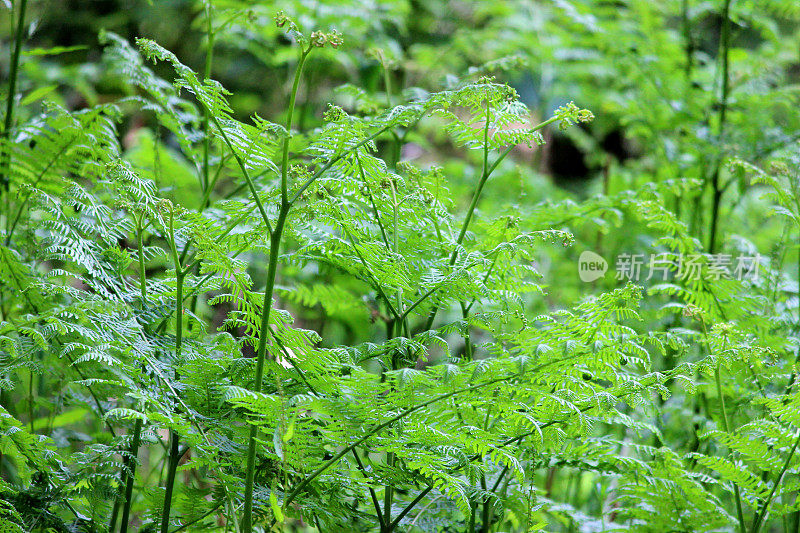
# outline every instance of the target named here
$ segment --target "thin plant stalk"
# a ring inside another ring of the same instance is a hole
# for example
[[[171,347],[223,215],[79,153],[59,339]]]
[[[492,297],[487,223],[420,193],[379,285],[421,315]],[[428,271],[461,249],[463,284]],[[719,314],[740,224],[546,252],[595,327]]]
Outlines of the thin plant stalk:
[[[2,151],[0,155],[0,203],[5,193],[6,231],[7,235],[6,244],[10,243],[11,230],[11,196],[9,192],[10,188],[10,170],[11,156],[8,144],[10,137],[10,131],[13,124],[19,63],[24,30],[24,24],[27,6],[27,0],[21,0],[16,28],[14,47],[12,52],[9,76],[9,80],[4,127],[0,135],[2,142]],[[8,315],[3,303],[3,293],[0,291],[0,313],[5,321]]]
[[[381,55],[380,60],[382,67],[384,84],[386,93],[386,103],[389,108],[393,107],[392,97],[391,74],[386,59]],[[399,162],[403,144],[406,134],[400,135],[392,129],[391,134],[394,141],[391,159],[391,168],[395,170]]]
[[[172,254],[173,262],[176,273],[176,301],[175,306],[176,322],[175,347],[176,361],[179,365],[181,356],[183,329],[183,288],[185,277],[187,273],[181,266],[175,241],[174,228],[174,214],[170,213],[169,226],[169,243]],[[180,435],[171,428],[170,433],[170,445],[168,457],[167,474],[161,520],[160,533],[169,533],[169,521],[177,468],[181,456],[179,447]],[[179,379],[177,371],[174,378]]]
[[[768,514],[770,505],[774,497],[778,486],[782,481],[784,476],[797,449],[800,444],[800,431],[798,431],[797,437],[794,442],[792,447],[781,469],[772,486],[770,493],[767,498],[763,503],[759,512],[754,517],[751,529],[751,533],[758,533],[760,530]]]
[[[304,63],[312,47],[308,47],[301,52],[290,93],[286,126],[286,137],[283,143],[281,162],[281,202],[278,215],[274,227],[270,233],[270,248],[267,271],[267,277],[264,295],[263,308],[256,359],[254,390],[259,393],[262,389],[267,340],[269,333],[269,322],[284,226],[292,204],[288,197],[288,169],[289,147],[295,103]],[[251,425],[249,431],[242,528],[243,533],[253,533],[253,503],[256,451],[258,429],[257,425]],[[251,186],[254,197],[258,203],[257,191]]]
[[[730,433],[730,429],[724,396],[722,392],[720,369],[720,364],[718,364],[715,370],[715,378],[717,393],[719,397],[723,424],[723,428],[726,433]],[[740,525],[741,533],[746,533],[746,529],[743,511],[740,491],[738,485],[734,481],[733,485],[734,491],[734,496],[738,520]]]
[[[474,192],[456,241],[457,246],[461,245],[465,237],[485,185],[492,173],[503,160],[508,156],[515,146],[513,145],[505,149],[497,158],[491,166],[489,166],[488,159],[488,149],[484,154],[484,162],[483,171]],[[436,304],[431,311],[425,324],[424,330],[429,330],[432,326],[440,306]],[[530,129],[529,132],[533,133],[560,119],[558,115],[547,120]],[[487,104],[487,115],[484,133],[485,137],[485,141],[488,147],[489,112],[489,108]],[[458,256],[457,248],[452,251],[449,263],[450,267],[454,265]]]
[[[207,196],[210,185],[210,166],[209,162],[210,136],[210,124],[209,115],[210,111],[204,107],[203,124],[204,137],[203,140],[203,161],[201,185],[205,196]],[[207,0],[205,4],[207,43],[207,47],[204,68],[204,80],[210,79],[213,59],[213,53],[215,34],[213,30],[211,13],[212,5],[212,0]],[[201,210],[203,206],[201,203]]]
[[[137,466],[136,461],[140,444],[142,427],[142,422],[141,418],[136,418],[131,445],[130,454],[131,458],[126,476],[126,482],[123,508],[120,527],[120,533],[126,533],[127,531],[133,495],[133,491]],[[143,230],[142,223],[144,216],[142,213],[141,218],[137,219],[137,250],[139,261],[140,292],[143,308],[147,299],[146,272],[143,248]]]
[[[477,503],[473,503],[470,507],[470,514],[467,527],[465,531],[467,533],[473,533],[475,530],[475,525],[477,510]]]
[[[2,135],[2,139],[7,143],[10,138],[10,131],[13,124],[15,107],[16,91],[16,87],[18,78],[19,62],[24,31],[25,20],[27,5],[27,0],[20,0],[20,4],[16,29],[14,45],[11,60],[9,76],[9,83],[4,124]],[[7,194],[10,187],[10,178],[9,174],[10,168],[10,153],[6,148],[4,151],[1,174],[0,175],[0,183]]]
[[[722,20],[720,32],[720,47],[719,51],[721,64],[721,95],[719,107],[718,142],[721,142],[725,131],[730,84],[729,67],[730,31],[730,10],[731,0],[723,0]],[[712,209],[709,233],[709,253],[715,253],[717,245],[717,238],[720,205],[724,189],[720,184],[720,177],[722,162],[722,154],[717,157],[711,179],[712,195]]]

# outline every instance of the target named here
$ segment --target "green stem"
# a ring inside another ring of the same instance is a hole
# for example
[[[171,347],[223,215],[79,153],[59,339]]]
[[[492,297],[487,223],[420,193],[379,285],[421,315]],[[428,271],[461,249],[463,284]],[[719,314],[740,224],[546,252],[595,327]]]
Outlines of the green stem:
[[[482,505],[481,522],[481,533],[489,533],[492,506],[491,499],[485,498]],[[488,429],[490,417],[494,403],[490,403],[485,416],[483,427],[484,433]],[[486,491],[487,487],[485,475],[481,473],[481,486],[484,491]],[[496,490],[497,485],[503,477],[505,470],[504,469],[497,481],[492,491]],[[462,311],[466,319],[467,313],[466,308],[462,302]],[[471,341],[468,330],[466,341],[471,347]],[[467,351],[470,361],[472,358],[472,351],[471,348]]]
[[[375,139],[387,131],[391,129],[391,126],[387,126],[380,129],[371,135],[355,144],[353,147],[340,153],[332,158],[322,167],[303,183],[299,189],[294,194],[290,202],[292,204],[299,199],[306,189],[310,186],[329,169],[340,160],[352,151],[354,151]]]
[[[540,434],[542,429],[558,424],[563,424],[568,422],[568,420],[552,420],[539,426],[535,429],[514,437],[509,438],[497,445],[496,448],[502,448],[521,441],[530,436],[536,434]],[[401,511],[389,527],[390,533],[408,513],[434,488],[433,485],[428,485],[416,498]],[[509,470],[507,465],[492,488],[492,492],[496,491],[503,477]],[[469,458],[470,462],[477,461],[483,457],[483,453],[476,453]],[[590,405],[579,409],[581,413],[586,412],[597,405],[591,403]],[[668,379],[679,373],[675,368],[673,370],[666,373],[669,374]],[[532,370],[535,372],[552,363],[545,363]],[[619,399],[634,393],[625,393],[617,398]],[[507,478],[503,491],[507,486],[510,478]],[[572,356],[560,361],[563,362],[576,356]]]
[[[399,233],[398,204],[396,190],[393,180],[390,177],[389,182],[392,197],[393,219],[393,251],[396,257],[399,253]],[[394,487],[387,483],[384,488],[384,523],[391,523],[391,514],[392,502],[394,494]],[[387,467],[391,469],[394,465],[395,459],[395,454],[390,452],[386,458]],[[402,309],[403,305],[402,293],[399,288],[396,295],[398,312]],[[396,325],[395,336],[399,336],[402,326],[400,318],[392,322]],[[396,358],[392,356],[392,369],[396,370]]]
[[[39,183],[42,179],[47,171],[57,162],[62,154],[73,145],[79,136],[76,137],[64,144],[41,171],[37,175],[32,186],[19,204],[16,214],[11,220],[7,221],[7,233],[5,241],[6,247],[10,244],[12,236],[23,212],[26,205]],[[10,218],[10,209],[7,214]]]
[[[389,532],[393,531],[399,524],[402,519],[433,489],[433,485],[429,485],[413,500],[405,507],[391,523],[388,528]]]
[[[204,137],[203,142],[203,170],[201,182],[205,197],[210,187],[210,170],[209,159],[210,137],[210,129],[209,110],[204,107],[203,124]],[[209,80],[211,76],[211,71],[213,59],[213,51],[215,34],[212,27],[211,8],[212,0],[207,0],[205,6],[207,29],[207,47],[204,68],[204,79]],[[201,210],[203,206],[201,203]]]
[[[116,525],[119,513],[120,506],[122,502],[123,496],[121,493],[115,499],[109,524],[108,531],[109,533],[113,533],[116,529]],[[123,467],[123,481],[126,479],[124,469]],[[127,457],[125,462],[127,465]]]
[[[492,505],[490,498],[486,498],[482,504],[481,523],[481,533],[488,533],[491,525],[491,519],[490,521]],[[485,476],[481,476],[482,490],[486,490]]]
[[[120,533],[126,533],[128,526],[132,502],[137,463],[137,458],[141,435],[142,427],[142,423],[141,419],[137,419],[134,428],[130,451],[131,455],[128,464],[128,471],[126,474],[126,480],[124,500],[120,528]]]
[[[282,204],[270,242],[270,251],[267,275],[267,284],[265,290],[263,309],[256,359],[256,370],[254,388],[255,392],[261,392],[263,381],[263,372],[266,354],[266,344],[269,331],[269,321],[279,256],[280,247],[284,225],[290,206],[289,204]],[[241,530],[245,533],[252,533],[253,527],[252,517],[253,511],[253,500],[257,438],[258,430],[257,425],[252,425],[249,431],[243,517]]]
[[[389,70],[387,65],[381,57],[381,62],[382,66],[384,82],[386,94],[386,102],[388,107],[392,107],[392,99],[391,92],[392,94],[391,86],[391,82]]]
[[[490,175],[488,161],[489,150],[488,139],[488,134],[490,122],[490,107],[487,101],[484,131],[484,143],[483,166],[482,174],[461,227],[456,243],[460,245],[464,239],[483,189]],[[450,258],[451,267],[456,261],[458,253],[457,249],[454,249]]]
[[[138,448],[139,450],[142,427],[142,420],[137,418],[134,428],[130,451],[130,459],[126,476],[124,503],[120,527],[120,533],[126,533],[128,526],[131,507],[137,464]],[[146,306],[147,297],[146,276],[146,269],[143,248],[143,241],[142,219],[137,219],[137,250],[139,261],[140,292],[142,300],[142,309]]]
[[[475,523],[477,507],[477,504],[473,503],[470,507],[470,515],[467,527],[465,531],[468,533],[474,533],[475,529]]]
[[[483,170],[467,211],[456,241],[456,246],[453,250],[450,257],[449,264],[451,267],[455,264],[458,254],[458,246],[462,244],[483,189],[491,173],[488,162],[489,147],[488,142],[488,134],[490,122],[490,107],[487,100],[484,131]],[[424,330],[428,330],[431,328],[439,309],[438,304],[433,307],[428,317]]]
[[[169,520],[171,508],[171,502],[174,489],[177,468],[180,456],[179,443],[179,436],[176,431],[170,430],[170,444],[167,469],[167,478],[165,488],[164,501],[162,511],[160,533],[169,533]]]
[[[483,171],[472,198],[458,236],[456,243],[456,247],[451,254],[449,265],[454,266],[458,255],[457,246],[462,244],[486,182],[493,172],[504,158],[512,151],[515,146],[513,145],[506,148],[490,167],[488,164],[488,140],[489,118],[489,108],[487,104],[487,115],[484,133],[485,140],[484,145],[484,152]],[[429,330],[432,326],[439,309],[438,303],[432,308],[425,325],[424,330]],[[560,119],[560,116],[555,116],[530,129],[531,134]]]
[[[265,223],[269,233],[273,232],[268,216],[259,196],[254,182],[247,171],[244,162],[236,151],[227,133],[223,128],[217,117],[212,114],[211,118],[224,140],[241,170],[261,216]]]
[[[302,51],[295,74],[289,100],[286,127],[286,137],[283,144],[281,168],[281,203],[277,219],[270,237],[270,248],[262,316],[256,358],[254,390],[260,393],[262,389],[267,340],[269,333],[269,322],[284,226],[292,204],[288,198],[288,155],[295,103],[303,66],[312,47]],[[253,533],[253,500],[258,427],[252,424],[249,432],[242,526],[243,533]],[[254,187],[250,187],[256,202],[260,204]],[[264,213],[265,221],[269,225]]]
[[[364,268],[365,275],[369,277],[378,294],[379,297],[385,301],[388,310],[397,321],[401,320],[401,310],[394,307],[389,297],[383,289],[378,281],[372,273],[366,260],[356,244],[356,242],[346,225],[342,222],[342,227],[346,235],[353,245],[353,250]],[[390,333],[386,335],[388,340],[393,337],[393,331],[390,327]]]
[[[694,54],[695,46],[693,38],[692,38],[689,14],[689,0],[682,0],[681,15],[681,24],[684,41],[684,50],[686,58],[685,72],[687,83],[687,88],[690,87],[691,76],[694,65]]]
[[[376,493],[372,486],[368,486],[368,490],[375,509],[381,532],[383,533],[386,529],[386,527]],[[351,451],[355,459],[359,469],[367,479],[367,473],[362,461],[357,451],[355,449]]]
[[[370,202],[376,222],[380,230],[383,241],[387,249],[390,249],[387,234],[384,227],[378,210],[362,165],[358,151],[355,151],[355,157],[357,165],[359,169],[360,176],[364,184],[367,196]]]
[[[205,513],[197,518],[182,525],[171,531],[170,533],[177,533],[189,527],[211,515],[221,507],[223,506],[223,502],[219,502],[209,510]]]
[[[730,90],[729,67],[730,27],[730,19],[729,15],[731,0],[723,0],[722,23],[720,31],[720,47],[719,51],[721,64],[721,77],[722,83],[720,103],[718,131],[718,141],[721,145],[725,130],[729,91]],[[712,190],[712,208],[709,241],[709,253],[713,254],[716,250],[719,212],[723,191],[720,185],[720,177],[722,162],[722,154],[717,157],[711,180]]]
[[[390,168],[396,169],[400,156],[405,135],[401,136],[399,135],[393,130],[391,133],[394,140],[393,150],[390,162]],[[387,107],[392,108],[392,100],[391,75],[388,67],[382,57],[381,60],[386,96]]]
[[[394,182],[390,178],[389,183],[392,196],[393,214],[393,253],[398,257],[400,253],[399,242],[399,206],[402,202],[398,202],[397,197],[397,193]],[[402,335],[402,329],[408,334],[409,328],[407,318],[407,312],[398,317],[398,336]],[[397,309],[398,313],[402,313],[403,303],[403,294],[401,288],[396,292],[397,304]]]
[[[30,428],[30,433],[35,433],[34,424],[35,419],[34,410],[35,403],[34,386],[34,372],[32,369],[29,371],[28,388],[28,412]]]
[[[21,0],[16,29],[14,48],[12,53],[9,77],[9,85],[6,106],[6,112],[2,137],[5,145],[3,148],[3,159],[0,177],[0,183],[7,194],[10,187],[10,154],[7,144],[10,138],[10,131],[13,123],[19,62],[23,38],[25,18],[27,5],[27,0]]]
[[[761,509],[756,515],[753,520],[753,524],[751,529],[751,533],[758,533],[767,516],[772,499],[773,499],[778,486],[781,482],[797,449],[800,444],[800,431],[798,431],[797,437],[794,442],[792,447],[777,477],[767,498],[764,502]]]
[[[398,228],[399,224],[398,215],[398,205],[397,196],[393,180],[390,177],[389,182],[392,197],[393,219],[393,251],[395,255],[399,254],[399,233]],[[394,488],[391,484],[387,483],[384,488],[384,523],[391,523],[391,514],[392,502],[394,494]],[[386,457],[386,463],[389,470],[394,466],[395,454],[389,451]],[[402,291],[398,289],[396,296],[398,312],[403,308]],[[402,327],[401,320],[400,319],[393,321],[396,326],[395,336],[399,336]],[[396,371],[396,359],[393,355],[392,360],[392,369]]]
[[[302,74],[303,67],[307,57],[311,50],[311,46],[301,52],[300,58],[294,76],[293,83],[289,98],[288,109],[286,124],[286,136],[284,140],[282,151],[281,172],[281,195],[283,203],[288,203],[288,167],[289,145],[291,134],[296,98]]]
[[[201,212],[210,205],[210,196],[221,174],[221,172],[224,167],[226,160],[227,159],[223,157],[220,161],[219,165],[213,177],[210,181],[204,192],[203,197],[197,211]],[[246,188],[246,183],[241,186]],[[187,246],[191,242],[187,241]]]
[[[722,391],[720,369],[720,365],[718,362],[715,373],[716,388],[720,403],[724,431],[730,434],[730,428],[727,415],[725,399]],[[746,529],[739,486],[734,482],[733,484],[737,516],[740,525],[741,533],[746,533]]]
[[[393,496],[393,485],[387,484],[384,491],[384,514],[383,523],[391,523],[391,511]],[[387,454],[387,467],[392,468],[394,464],[395,454],[391,452]]]
[[[176,366],[180,364],[183,332],[183,288],[186,271],[182,269],[175,242],[174,225],[174,215],[170,213],[169,226],[170,247],[172,254],[174,267],[176,272],[176,280],[177,288],[175,308],[176,320],[175,348]],[[179,443],[180,435],[170,428],[170,446],[168,458],[168,466],[161,520],[160,533],[169,533],[169,522],[172,497],[174,490],[176,472],[180,457]],[[175,380],[179,380],[179,375],[176,369],[175,374]]]

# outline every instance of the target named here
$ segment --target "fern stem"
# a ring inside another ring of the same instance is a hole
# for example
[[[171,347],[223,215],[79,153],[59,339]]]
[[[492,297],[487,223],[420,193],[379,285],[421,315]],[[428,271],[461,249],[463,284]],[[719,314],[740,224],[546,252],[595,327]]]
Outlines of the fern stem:
[[[210,128],[209,111],[204,105],[203,126],[204,135],[203,144],[203,161],[201,185],[206,198],[210,189],[210,170],[209,159],[210,137]],[[211,76],[211,71],[213,59],[213,52],[215,35],[213,31],[211,14],[212,0],[206,0],[205,5],[205,9],[207,28],[207,47],[204,68],[204,79],[209,80]],[[200,207],[202,210],[204,202],[202,202]]]
[[[174,214],[170,212],[169,225],[169,243],[172,254],[174,266],[176,273],[176,301],[175,306],[176,322],[175,345],[176,365],[180,364],[182,346],[183,326],[183,289],[185,277],[187,273],[181,266],[175,241],[174,222]],[[179,447],[180,435],[170,428],[170,447],[168,456],[167,477],[162,511],[160,533],[169,533],[169,523],[172,497],[174,489],[176,473],[181,453]],[[179,375],[176,369],[174,379],[179,380]]]
[[[2,137],[4,141],[2,168],[0,176],[0,182],[7,194],[10,187],[10,155],[7,144],[10,138],[10,131],[13,124],[14,115],[19,62],[23,37],[27,4],[27,0],[21,0],[16,28],[14,47],[12,54],[9,76],[9,83],[6,107],[6,112]]]
[[[266,354],[266,345],[269,332],[269,321],[272,304],[280,247],[284,225],[290,206],[284,203],[281,207],[275,225],[275,229],[270,239],[270,250],[265,291],[264,295],[263,310],[256,359],[256,368],[254,390],[260,393],[263,382],[263,373]],[[256,454],[256,440],[259,428],[255,425],[251,425],[249,433],[242,527],[241,528],[244,533],[252,533],[253,498]]]
[[[498,477],[491,489],[491,492],[496,492],[501,482],[507,473],[509,472],[510,468],[507,464],[498,476]]]
[[[35,419],[34,410],[35,406],[34,405],[35,396],[34,389],[34,370],[30,368],[29,372],[28,387],[28,411],[30,430],[31,433],[35,433],[34,423]]]
[[[387,309],[395,321],[399,321],[403,315],[400,314],[400,310],[395,308],[392,304],[390,299],[381,286],[379,282],[372,273],[366,260],[356,245],[356,242],[346,225],[342,222],[342,226],[348,238],[353,244],[353,250],[361,263],[364,266],[366,275],[371,279],[374,286],[379,297],[383,299],[386,303]],[[387,335],[387,339],[392,338],[393,333]],[[390,333],[392,330],[390,327]]]
[[[38,174],[30,189],[19,204],[18,208],[13,220],[7,222],[7,233],[5,241],[6,247],[10,244],[12,235],[28,202],[39,183],[46,173],[59,159],[62,154],[71,147],[78,138],[76,135],[70,142],[64,144],[52,158],[48,163]],[[10,217],[10,209],[6,214]]]
[[[400,256],[399,238],[399,215],[398,208],[402,203],[402,201],[398,202],[397,197],[397,191],[393,180],[389,180],[392,195],[393,213],[393,252],[396,256]],[[397,336],[401,336],[403,332],[410,337],[410,329],[407,317],[407,313],[402,313],[403,301],[403,294],[402,289],[398,289],[396,296],[397,300],[398,326]]]
[[[402,519],[433,489],[433,485],[429,485],[402,510],[395,519],[396,520],[392,521],[388,528],[388,532],[392,532],[399,524]]]
[[[489,533],[492,504],[489,498],[486,497],[482,505],[481,522],[481,533]],[[491,413],[494,403],[490,403],[484,419],[483,430],[487,432]],[[469,348],[467,352],[470,360],[472,360],[472,350],[469,329],[467,329],[466,341]],[[485,474],[481,474],[481,487],[485,493],[487,487]],[[493,490],[493,492],[507,470],[505,468],[498,478]],[[468,314],[466,307],[462,302],[462,312],[466,320]],[[491,398],[496,399],[496,391]]]
[[[721,80],[722,84],[719,111],[718,140],[721,144],[725,129],[730,86],[729,65],[730,31],[730,7],[732,0],[723,0],[722,22],[720,32],[720,47],[719,51],[721,64]],[[711,180],[712,190],[712,209],[709,233],[709,253],[714,254],[716,252],[719,211],[724,188],[720,186],[720,175],[722,163],[722,154],[717,157]]]
[[[466,530],[464,531],[467,533],[474,533],[475,529],[476,514],[477,508],[477,504],[473,503],[470,507],[470,514]]]
[[[128,526],[133,495],[133,491],[136,473],[137,459],[138,451],[140,444],[142,425],[142,420],[137,418],[134,428],[130,451],[131,453],[126,474],[126,480],[123,506],[120,527],[120,533],[126,533]]]
[[[162,510],[160,533],[169,533],[170,518],[172,495],[173,495],[177,468],[180,456],[179,441],[179,435],[174,430],[170,430],[170,445],[167,466],[167,477],[165,487],[164,500]]]
[[[491,501],[488,497],[486,497],[481,505],[482,508],[481,513],[481,533],[488,533],[491,525],[491,521],[490,519],[492,506]],[[481,487],[484,491],[487,489],[485,475],[481,475]]]
[[[393,486],[387,483],[384,490],[384,514],[383,523],[390,523],[391,519],[391,514],[392,502],[394,493]],[[387,454],[387,467],[391,469],[394,465],[395,455],[391,452]]]
[[[223,506],[223,502],[219,502],[209,510],[195,519],[184,524],[171,531],[170,533],[177,533],[199,522],[212,514],[216,511]]]
[[[397,134],[397,132],[392,129],[391,134],[394,141],[390,163],[390,168],[396,169],[397,165],[399,163],[403,142],[404,144],[405,134],[401,136]],[[392,97],[391,74],[385,60],[381,55],[380,59],[386,96],[386,101],[387,107],[392,108],[393,104]]]
[[[465,326],[464,341],[465,358],[469,361],[472,361],[474,357],[472,341],[471,340],[471,329],[467,320],[469,315],[469,311],[468,311],[465,303],[461,301],[462,318],[464,321]],[[488,421],[489,412],[487,410],[487,423]]]
[[[462,243],[467,231],[481,194],[486,182],[493,172],[504,158],[512,151],[515,145],[508,146],[501,154],[490,167],[488,164],[488,134],[489,120],[488,105],[487,108],[487,116],[484,134],[485,140],[484,168],[480,179],[477,185],[460,230],[456,243],[456,247],[451,254],[449,265],[454,265],[458,255],[457,247]],[[424,330],[429,330],[432,326],[439,309],[438,303],[432,308],[425,325]],[[532,128],[529,131],[533,133],[562,118],[556,115]]]
[[[458,256],[458,247],[462,244],[482,193],[484,187],[491,173],[488,161],[489,146],[488,145],[488,133],[490,122],[490,107],[487,100],[484,130],[484,142],[483,165],[482,173],[474,192],[460,229],[454,248],[450,256],[449,263],[451,267],[455,264]],[[432,326],[439,309],[438,303],[432,308],[425,325],[424,330],[429,330]]]
[[[528,437],[535,434],[540,434],[541,430],[554,425],[568,422],[568,420],[552,420],[539,426],[535,429],[514,437],[509,438],[497,445],[497,449],[519,442]],[[409,504],[401,512],[389,526],[389,532],[393,531],[403,517],[409,512],[434,488],[432,484],[425,489]],[[506,466],[493,487],[492,492],[496,491],[503,477],[510,469]],[[675,375],[680,373],[676,368],[666,372],[666,378],[669,379]],[[470,462],[476,461],[483,457],[482,453],[477,453],[469,458]],[[535,372],[555,362],[543,363],[531,371]],[[596,406],[593,404],[579,409],[580,412],[585,412]],[[629,392],[617,397],[620,399],[634,393]],[[571,356],[559,361],[562,362],[573,358],[576,356]],[[508,486],[508,477],[505,486]]]
[[[396,257],[399,253],[399,235],[398,204],[395,184],[390,177],[389,182],[392,198],[393,220],[393,251]],[[387,483],[384,489],[384,523],[391,523],[391,516],[392,502],[394,494],[394,487]],[[389,469],[393,468],[395,460],[395,453],[389,452],[386,457],[386,464]],[[396,295],[398,312],[403,308],[402,292],[399,288]],[[395,335],[400,337],[403,317],[392,322],[396,325],[396,330]],[[392,369],[395,370],[397,366],[395,357],[392,357]],[[387,98],[389,96],[387,84]]]
[[[464,392],[468,392],[517,377],[517,375],[498,378],[487,382],[457,389],[448,393],[444,393],[407,409],[375,427],[353,443],[349,445],[304,478],[285,499],[284,505],[291,503],[297,496],[308,484],[334,464],[346,454],[351,452],[351,450],[361,445],[374,435],[398,421],[415,412],[425,407],[434,403],[451,397]]]
[[[380,230],[383,242],[388,250],[390,246],[386,232],[369,186],[358,151],[356,149],[355,154],[356,163],[359,169],[360,176],[364,184],[367,196],[370,202],[376,222]]]
[[[185,276],[199,266],[199,261],[193,262],[190,267],[183,269],[182,264],[189,250],[190,242],[187,241],[183,252],[178,256],[174,236],[174,229],[170,218],[171,248],[173,252],[173,260],[177,275],[176,318],[176,357],[180,364],[180,354],[182,345],[184,296],[183,292]],[[201,190],[203,195],[197,211],[202,212],[207,205],[211,193],[224,165],[222,160],[212,182],[210,178],[210,110],[203,105],[203,116],[202,171],[200,179]],[[180,435],[176,432],[170,429],[170,442],[168,468],[161,527],[161,533],[168,533],[169,525],[169,518],[177,468],[181,457],[189,448],[180,451]],[[207,46],[204,67],[204,81],[210,80],[215,36],[213,31],[211,14],[212,0],[206,0],[205,7],[207,38]],[[126,488],[126,509],[129,509],[132,492],[135,470],[135,463]],[[137,419],[132,447],[138,449],[142,421]],[[190,310],[193,314],[196,309],[197,293],[191,296]],[[143,301],[146,297],[145,288],[143,284],[142,289]],[[144,269],[142,265],[142,279],[144,284]],[[127,519],[122,527],[127,528]],[[177,370],[174,377],[178,379]],[[126,533],[124,528],[120,533]]]
[[[489,174],[491,174],[499,165],[510,153],[516,146],[512,145],[505,149],[495,161],[489,169]],[[528,131],[532,133],[538,131],[562,118],[561,116],[557,115],[535,126]]]
[[[290,200],[290,204],[293,204],[305,191],[311,185],[330,168],[340,160],[352,151],[354,151],[372,141],[387,131],[391,129],[391,125],[381,128],[376,132],[355,144],[353,147],[338,154],[332,158],[322,167],[303,183]]]
[[[291,203],[288,198],[288,157],[295,102],[304,63],[312,48],[310,46],[302,51],[295,73],[292,87],[289,98],[286,127],[286,137],[283,144],[281,167],[281,204],[274,228],[270,236],[270,248],[262,315],[256,359],[254,390],[259,393],[262,389],[264,365],[266,357],[266,345],[269,332],[269,321],[284,225],[291,207]],[[252,424],[249,432],[242,526],[243,533],[252,533],[253,525],[253,501],[257,437],[258,427]],[[260,205],[254,185],[248,181],[255,200]],[[269,228],[269,223],[262,207],[262,215]],[[238,156],[235,157],[244,171],[244,166]]]
[[[259,196],[254,182],[250,176],[243,161],[235,149],[229,137],[216,116],[211,113],[211,118],[223,138],[224,142],[228,147],[242,172],[248,187],[249,188],[261,216],[264,221],[269,233],[272,234],[273,230],[269,221],[269,218]]]
[[[297,93],[302,74],[303,67],[307,57],[312,48],[310,46],[302,51],[295,72],[289,99],[286,124],[286,136],[284,140],[282,151],[281,172],[281,191],[282,203],[289,203],[288,194],[288,167],[289,145],[290,140]]]
[[[794,442],[792,447],[777,477],[776,478],[768,497],[764,502],[760,510],[754,517],[751,529],[751,533],[758,533],[767,516],[772,499],[773,499],[778,486],[781,482],[797,449],[800,444],[800,431],[798,431],[797,437]]]
[[[490,122],[490,107],[487,101],[484,131],[484,143],[483,166],[482,174],[474,193],[457,238],[456,244],[460,245],[464,239],[483,189],[490,175],[488,160],[489,149],[488,142],[488,134]],[[458,253],[457,249],[454,249],[449,260],[451,266],[455,263]]]
[[[797,371],[793,370],[789,377],[786,385],[784,388],[784,395],[789,395],[793,390],[797,376]],[[793,182],[792,191],[794,198],[794,202],[799,213],[800,211],[800,187],[797,182]],[[797,338],[800,331],[800,311],[798,311],[798,316],[793,328],[793,333]],[[796,262],[798,281],[800,284],[800,248],[798,248]],[[800,511],[793,513],[795,515],[796,531],[800,532]],[[800,361],[800,351],[798,351],[793,364],[791,368],[795,369]],[[800,241],[800,232],[798,232],[798,241]],[[777,290],[777,281],[776,288]]]
[[[124,501],[120,527],[120,533],[126,533],[128,526],[132,500],[137,464],[138,448],[139,450],[142,427],[142,420],[137,418],[134,428],[130,451],[130,459],[125,475],[125,486]],[[137,242],[137,250],[139,261],[140,292],[142,300],[142,308],[145,307],[147,298],[146,271],[144,254],[143,249],[143,233],[142,222],[144,215],[136,220]],[[109,531],[113,531],[113,527]]]
[[[498,261],[498,256],[495,256],[492,263],[483,278],[482,283],[485,285],[487,282]],[[478,297],[472,299],[470,303],[466,307],[467,314],[478,300]]]
[[[392,98],[391,79],[388,67],[386,63],[381,56],[380,60],[382,68],[383,78],[386,94],[386,102],[388,107],[392,107]]]
[[[715,370],[715,378],[717,393],[719,397],[723,424],[723,427],[726,433],[730,433],[730,428],[728,420],[725,399],[722,390],[720,370],[720,364],[718,363]],[[746,533],[746,527],[744,518],[740,491],[737,483],[733,483],[735,501],[737,516],[740,525],[741,533]]]
[[[384,521],[379,502],[375,490],[369,485],[368,490],[375,509],[381,532],[386,531],[386,524]],[[366,470],[357,451],[355,449],[351,451],[359,469],[366,478],[367,476]]]
[[[686,57],[685,72],[687,82],[691,81],[692,72],[694,65],[694,56],[695,44],[691,32],[691,28],[689,16],[690,7],[689,4],[689,0],[682,0],[681,9],[681,26],[684,42],[684,52]],[[687,88],[689,88],[691,84],[687,83]]]

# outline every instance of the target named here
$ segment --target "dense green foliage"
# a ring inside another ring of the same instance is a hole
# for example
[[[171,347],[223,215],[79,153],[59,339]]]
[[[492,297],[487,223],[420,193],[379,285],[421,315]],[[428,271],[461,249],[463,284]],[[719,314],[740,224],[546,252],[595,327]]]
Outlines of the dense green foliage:
[[[4,121],[0,143],[0,531],[251,531],[612,532],[800,532],[800,367],[798,272],[800,265],[800,7],[791,0],[537,1],[296,0],[283,2],[215,0],[142,3],[96,20],[82,3],[17,0],[3,6]],[[611,268],[586,282],[585,253]]]

